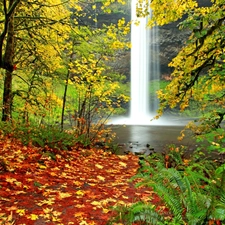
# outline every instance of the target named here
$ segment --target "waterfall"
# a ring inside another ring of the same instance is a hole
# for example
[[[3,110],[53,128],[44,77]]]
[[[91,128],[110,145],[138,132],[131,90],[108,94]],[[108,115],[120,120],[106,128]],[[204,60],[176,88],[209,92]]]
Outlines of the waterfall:
[[[136,16],[136,8],[137,0],[132,0],[131,11],[131,17],[132,21],[131,30],[131,95],[130,110],[130,114],[129,118],[119,117],[120,118],[115,118],[109,123],[114,124],[130,124],[139,125],[144,124],[148,125],[153,123],[151,120],[156,114],[158,107],[158,100],[156,96],[156,92],[159,88],[160,69],[159,60],[158,29],[157,27],[151,28],[147,28],[147,23],[149,18],[140,18]],[[137,26],[135,21],[139,21]]]
[[[158,108],[158,101],[155,95],[156,92],[159,88],[159,79],[160,75],[159,68],[159,48],[157,42],[158,35],[158,31],[157,26],[151,29],[147,28],[147,24],[148,18],[137,18],[136,13],[136,4],[137,0],[132,0],[132,15],[131,38],[131,42],[132,46],[131,49],[131,98],[130,117],[131,121],[139,123],[142,121],[144,123],[148,123],[151,118],[155,115]],[[139,21],[139,25],[136,25],[134,21]]]
[[[140,25],[135,25],[136,17],[136,2],[137,1],[133,0],[132,5],[132,15],[131,38],[131,97],[130,116],[132,120],[137,120],[140,118],[146,117],[149,111],[149,52],[147,40],[148,40],[148,30],[146,29],[147,23],[147,18],[142,18],[138,19]]]

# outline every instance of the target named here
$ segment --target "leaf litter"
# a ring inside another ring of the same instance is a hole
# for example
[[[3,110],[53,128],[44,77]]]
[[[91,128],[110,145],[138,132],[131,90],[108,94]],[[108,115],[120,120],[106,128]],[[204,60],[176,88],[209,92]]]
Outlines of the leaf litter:
[[[73,224],[104,225],[114,214],[113,206],[128,206],[140,200],[148,202],[153,193],[149,188],[137,188],[129,179],[136,174],[138,167],[138,157],[132,154],[126,155],[116,155],[97,149],[85,149],[80,146],[76,146],[70,151],[54,151],[55,157],[53,160],[48,154],[43,154],[42,149],[35,147],[22,145],[19,141],[11,139],[0,139],[0,146],[1,151],[0,160],[0,224],[14,224],[18,225],[43,224],[49,225],[56,224],[62,225],[69,224]]]

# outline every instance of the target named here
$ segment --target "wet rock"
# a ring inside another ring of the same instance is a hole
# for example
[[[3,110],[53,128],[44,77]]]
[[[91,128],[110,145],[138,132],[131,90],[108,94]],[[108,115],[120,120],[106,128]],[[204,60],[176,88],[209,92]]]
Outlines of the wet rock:
[[[150,144],[147,143],[146,146],[149,150],[154,152],[154,147],[151,147]]]
[[[144,155],[147,151],[147,149],[142,149],[133,153],[136,155]]]

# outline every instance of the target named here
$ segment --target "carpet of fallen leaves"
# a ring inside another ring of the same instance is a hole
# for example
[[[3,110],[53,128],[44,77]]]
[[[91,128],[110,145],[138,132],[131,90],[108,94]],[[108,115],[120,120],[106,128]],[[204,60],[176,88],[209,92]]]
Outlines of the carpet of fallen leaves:
[[[139,200],[148,201],[153,194],[151,190],[146,188],[136,188],[134,184],[128,181],[132,176],[136,174],[138,167],[138,157],[134,155],[116,155],[96,149],[84,149],[78,146],[71,151],[56,151],[55,158],[52,159],[49,152],[43,153],[42,149],[34,147],[25,146],[13,139],[1,139],[0,145],[0,224],[32,225],[49,224],[60,224],[101,225],[106,223],[114,213],[111,206],[126,205],[131,204]]]

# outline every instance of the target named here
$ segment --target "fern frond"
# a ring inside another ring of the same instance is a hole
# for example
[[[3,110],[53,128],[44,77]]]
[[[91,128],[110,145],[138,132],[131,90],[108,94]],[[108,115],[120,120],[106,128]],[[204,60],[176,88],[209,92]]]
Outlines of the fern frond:
[[[119,212],[118,216],[115,217],[110,220],[107,224],[113,224],[116,222],[123,223],[121,224],[131,225],[136,222],[141,222],[141,224],[152,225],[164,225],[165,223],[165,218],[156,211],[154,205],[141,202],[136,202],[138,203],[135,203],[129,207],[121,207],[114,209],[117,210]]]
[[[154,190],[161,198],[164,202],[167,207],[170,208],[170,209],[177,221],[181,224],[183,223],[182,216],[183,209],[182,204],[182,202],[179,195],[175,189],[169,189],[161,183],[162,184],[156,183],[155,182],[153,186],[152,184]]]

